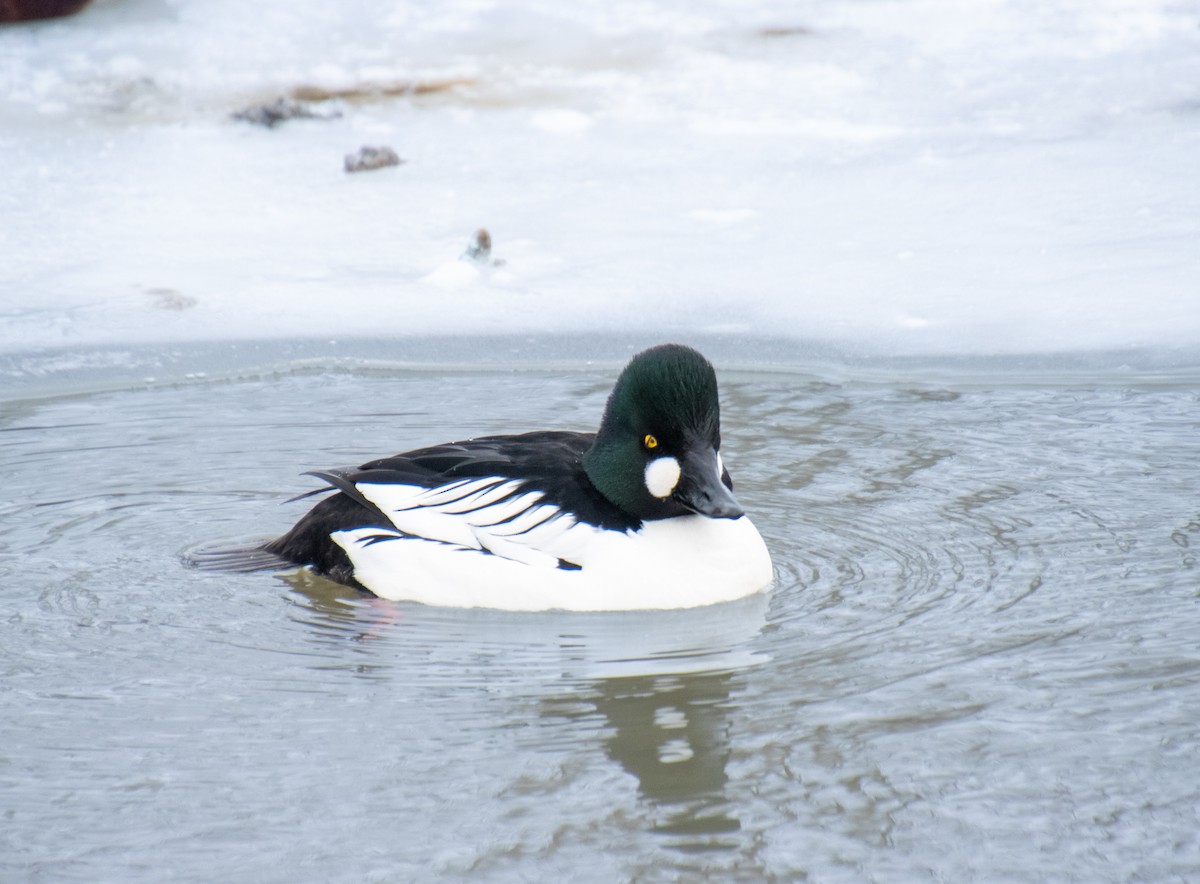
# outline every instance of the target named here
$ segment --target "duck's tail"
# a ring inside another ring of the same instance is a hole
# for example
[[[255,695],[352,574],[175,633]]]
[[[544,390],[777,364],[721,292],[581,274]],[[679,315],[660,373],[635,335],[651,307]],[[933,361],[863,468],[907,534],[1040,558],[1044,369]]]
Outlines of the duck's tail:
[[[267,549],[268,541],[257,541],[237,545],[209,544],[188,550],[183,555],[183,560],[186,565],[200,570],[244,573],[263,570],[281,570],[295,568],[295,563]]]

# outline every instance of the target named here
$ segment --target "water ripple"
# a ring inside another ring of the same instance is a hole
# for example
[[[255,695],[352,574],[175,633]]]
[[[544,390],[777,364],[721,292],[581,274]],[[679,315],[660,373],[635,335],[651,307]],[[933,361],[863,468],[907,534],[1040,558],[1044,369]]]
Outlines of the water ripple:
[[[296,474],[468,433],[573,423],[585,428],[602,408],[607,384],[589,374],[441,377],[436,375],[315,373],[24,403],[4,414],[0,555],[8,604],[0,620],[0,738],[12,807],[4,842],[53,870],[113,873],[111,858],[165,869],[194,843],[238,857],[238,837],[283,857],[297,839],[386,853],[391,868],[460,877],[534,856],[543,878],[565,843],[610,859],[621,873],[664,869],[680,878],[791,879],[869,869],[880,878],[971,876],[975,855],[1015,856],[1015,877],[1103,877],[1117,861],[1121,878],[1166,878],[1190,841],[1200,786],[1191,757],[1200,680],[1195,550],[1200,542],[1200,435],[1193,391],[1005,387],[954,391],[808,382],[790,375],[742,376],[723,386],[724,455],[744,504],[772,549],[776,580],[770,593],[732,605],[678,612],[577,615],[445,610],[372,599],[307,574],[211,574],[181,568],[179,551],[221,538],[268,536],[289,526],[304,508],[279,502],[308,487]],[[364,811],[412,835],[383,845],[361,825]],[[1031,818],[1055,851],[1028,847]],[[62,860],[64,832],[77,852]]]

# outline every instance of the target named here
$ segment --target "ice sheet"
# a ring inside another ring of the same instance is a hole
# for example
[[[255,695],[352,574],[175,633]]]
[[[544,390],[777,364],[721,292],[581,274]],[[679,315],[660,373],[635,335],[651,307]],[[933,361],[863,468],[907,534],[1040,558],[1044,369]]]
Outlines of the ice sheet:
[[[604,334],[795,341],[848,359],[1101,353],[1115,367],[1135,353],[1200,365],[1200,3],[1146,0],[735,2],[346,2],[318,7],[281,1],[97,0],[79,17],[0,32],[0,352],[296,338]],[[309,85],[332,91],[406,83],[458,84],[426,95],[350,96],[311,106],[331,119],[299,119],[269,129],[230,119],[231,113]],[[346,174],[342,158],[365,145],[390,145],[405,162],[373,172]],[[491,230],[498,265],[468,265],[457,260],[477,227]]]

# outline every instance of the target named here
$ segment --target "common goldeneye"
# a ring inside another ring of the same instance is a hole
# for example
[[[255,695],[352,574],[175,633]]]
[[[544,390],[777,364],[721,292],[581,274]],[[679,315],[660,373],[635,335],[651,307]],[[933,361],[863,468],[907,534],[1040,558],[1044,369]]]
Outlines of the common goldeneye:
[[[256,549],[209,557],[209,566],[239,569],[304,565],[327,577],[383,597],[447,606],[535,610],[611,610],[685,608],[732,600],[763,590],[772,580],[771,561],[764,542],[732,493],[732,482],[721,461],[718,393],[714,369],[699,352],[683,345],[666,344],[639,353],[625,366],[608,400],[598,433],[543,431],[515,435],[489,436],[424,448],[366,463],[358,468],[313,472],[329,486],[305,495],[337,491],[319,503],[286,534]]]

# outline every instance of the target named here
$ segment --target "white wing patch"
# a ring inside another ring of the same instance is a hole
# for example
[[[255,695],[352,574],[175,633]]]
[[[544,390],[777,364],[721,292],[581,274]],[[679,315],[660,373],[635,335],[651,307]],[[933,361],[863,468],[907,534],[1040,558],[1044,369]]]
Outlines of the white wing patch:
[[[765,545],[748,518],[725,519],[685,516],[644,523],[639,531],[605,530],[577,519],[546,501],[540,492],[523,490],[519,482],[499,477],[463,480],[436,488],[394,484],[358,484],[357,489],[386,515],[392,526],[366,526],[333,532],[332,538],[350,557],[357,581],[380,597],[456,607],[489,607],[516,610],[567,609],[581,611],[681,608],[726,601],[759,591],[771,583],[771,561]]]
[[[496,477],[463,480],[435,488],[398,484],[360,484],[356,487],[369,501],[381,509],[400,535],[437,541],[467,550],[484,551],[530,565],[558,568],[560,554],[575,545],[566,537],[577,524],[572,516],[553,505],[542,502],[544,496],[538,491],[522,491],[520,482]]]

